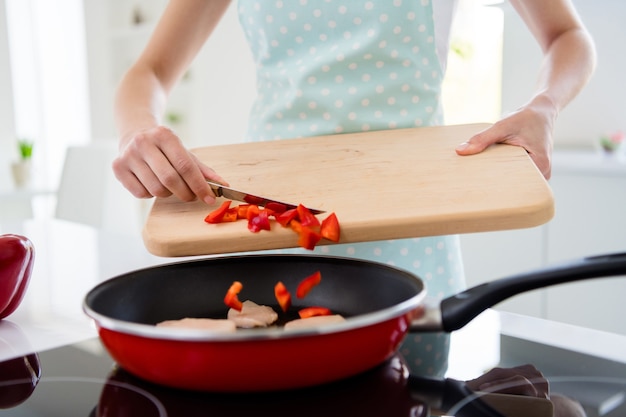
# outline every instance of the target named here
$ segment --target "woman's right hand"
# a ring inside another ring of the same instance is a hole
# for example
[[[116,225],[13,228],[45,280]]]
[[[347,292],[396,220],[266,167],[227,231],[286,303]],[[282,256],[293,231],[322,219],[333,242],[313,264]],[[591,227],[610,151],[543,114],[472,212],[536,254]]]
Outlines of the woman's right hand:
[[[113,170],[117,179],[137,198],[164,197],[174,195],[183,201],[191,201],[197,198],[208,204],[214,204],[215,196],[205,180],[209,180],[227,185],[224,179],[219,176],[215,171],[198,160],[196,156],[186,149],[179,137],[169,128],[162,126],[158,126],[137,131],[125,138],[122,138],[119,155],[113,162]]]

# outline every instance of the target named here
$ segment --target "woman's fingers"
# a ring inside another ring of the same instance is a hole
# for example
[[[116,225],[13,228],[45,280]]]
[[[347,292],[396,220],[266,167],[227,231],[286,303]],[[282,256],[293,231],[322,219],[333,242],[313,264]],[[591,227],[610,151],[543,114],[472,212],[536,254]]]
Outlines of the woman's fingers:
[[[157,127],[140,132],[130,139],[127,144],[122,150],[119,157],[113,162],[113,169],[118,180],[136,197],[145,198],[154,196],[159,197],[167,197],[173,194],[182,201],[191,201],[198,198],[210,205],[215,202],[215,197],[211,189],[206,182],[207,178],[221,182],[226,182],[211,169],[200,162],[197,157],[187,150],[179,139],[171,130],[164,127]]]

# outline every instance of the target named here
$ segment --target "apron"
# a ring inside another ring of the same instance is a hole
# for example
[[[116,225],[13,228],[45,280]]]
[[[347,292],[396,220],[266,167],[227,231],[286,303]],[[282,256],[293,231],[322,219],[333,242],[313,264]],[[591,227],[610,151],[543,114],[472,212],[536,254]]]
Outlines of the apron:
[[[436,125],[441,124],[440,89],[443,75],[435,44],[433,12],[430,0],[397,0],[381,2],[370,0],[238,0],[239,19],[250,46],[256,66],[258,95],[251,109],[247,140],[263,141],[322,135]],[[316,248],[316,253],[373,260],[408,270],[425,281],[429,296],[443,297],[459,292],[465,284],[458,236],[433,237],[323,246]],[[449,334],[408,334],[400,349],[411,371],[422,375],[443,376],[447,368]],[[377,204],[373,199],[362,204]]]

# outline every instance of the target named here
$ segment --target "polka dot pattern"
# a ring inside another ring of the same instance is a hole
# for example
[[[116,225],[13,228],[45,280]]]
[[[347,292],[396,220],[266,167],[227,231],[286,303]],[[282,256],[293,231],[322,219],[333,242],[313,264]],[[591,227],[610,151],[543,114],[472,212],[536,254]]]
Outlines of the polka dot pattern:
[[[441,123],[439,100],[442,74],[434,38],[432,0],[397,0],[382,2],[367,0],[239,0],[238,7],[240,21],[248,40],[256,63],[258,96],[251,110],[248,140],[270,140],[329,134],[435,125]],[[424,280],[430,296],[443,297],[460,291],[465,285],[458,236],[438,237],[324,246],[316,248],[317,253],[366,259],[388,264],[410,271]],[[424,375],[443,375],[446,369],[449,335],[443,334],[408,335],[400,350],[412,371]],[[311,252],[295,249],[281,252]]]
[[[346,2],[334,0],[315,1],[291,0],[239,0],[239,16],[256,62],[258,97],[253,106],[248,137],[252,140],[268,140],[327,134],[433,125],[442,121],[437,105],[442,75],[433,37],[432,8],[430,2],[398,1],[384,5],[380,2],[357,0]],[[415,105],[423,102],[435,104],[428,106]]]

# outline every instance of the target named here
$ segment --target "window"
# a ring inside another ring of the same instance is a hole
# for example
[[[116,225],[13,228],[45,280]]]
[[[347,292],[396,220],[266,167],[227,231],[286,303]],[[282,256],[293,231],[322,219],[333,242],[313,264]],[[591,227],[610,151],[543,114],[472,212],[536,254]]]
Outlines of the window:
[[[503,13],[499,7],[488,5],[498,2],[482,0],[460,0],[451,33],[451,44],[446,75],[443,86],[443,103],[446,124],[455,124],[485,122],[494,122],[501,117],[501,81],[503,26]]]
[[[51,189],[56,188],[62,168],[67,145],[89,142],[90,132],[86,53],[82,0],[6,0],[6,12],[13,94],[16,136],[31,138],[35,143],[33,153],[34,177],[33,186]]]

